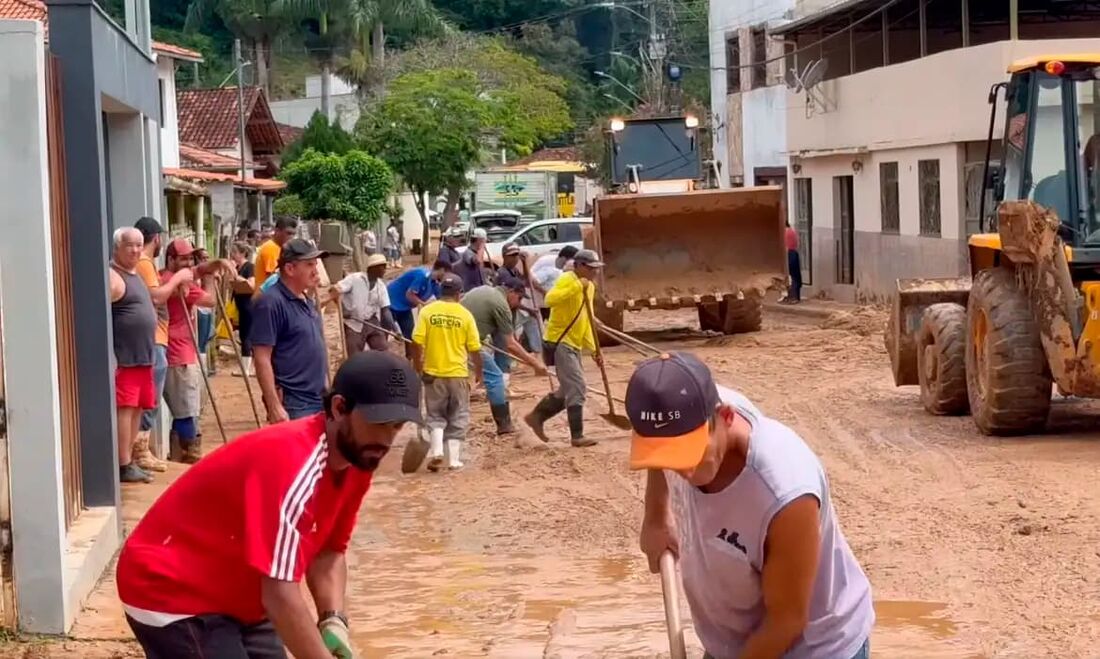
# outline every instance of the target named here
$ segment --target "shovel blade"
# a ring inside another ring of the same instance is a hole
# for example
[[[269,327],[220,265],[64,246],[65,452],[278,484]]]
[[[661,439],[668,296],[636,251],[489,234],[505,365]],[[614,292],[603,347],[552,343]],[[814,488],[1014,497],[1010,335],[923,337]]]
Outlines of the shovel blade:
[[[605,413],[600,416],[612,425],[622,430],[626,430],[628,431],[632,429],[632,425],[628,418],[622,415],[609,413]]]
[[[402,457],[401,471],[405,474],[409,474],[417,472],[423,464],[426,457],[430,449],[430,442],[426,436],[426,430],[422,427],[418,427],[417,434],[409,439],[405,447]]]

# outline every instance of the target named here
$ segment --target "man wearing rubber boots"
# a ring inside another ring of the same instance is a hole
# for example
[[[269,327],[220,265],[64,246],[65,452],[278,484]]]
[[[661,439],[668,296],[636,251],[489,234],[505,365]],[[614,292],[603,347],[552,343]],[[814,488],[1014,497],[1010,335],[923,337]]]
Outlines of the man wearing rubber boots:
[[[288,651],[298,659],[353,659],[345,615],[347,569],[345,554],[374,472],[405,422],[420,423],[420,381],[409,363],[401,357],[380,350],[355,354],[340,367],[324,400],[323,413],[247,433],[215,451],[180,476],[151,507],[127,539],[118,560],[117,577],[119,594],[128,622],[147,657],[157,659],[192,657],[267,659],[285,659]],[[313,616],[300,583],[304,576],[321,622]]]
[[[765,416],[740,394],[715,384],[706,365],[689,353],[672,353],[644,361],[633,374],[626,393],[626,409],[634,430],[630,461],[633,469],[648,469],[641,546],[654,573],[665,550],[679,554],[682,580],[697,635],[711,659],[740,659],[784,657],[799,659],[868,659],[868,639],[875,620],[870,584],[844,537],[831,502],[828,479],[816,455],[793,430]]]
[[[484,369],[480,352],[481,346],[476,322],[470,311],[459,303],[462,296],[463,280],[457,274],[447,273],[440,283],[440,299],[421,308],[413,334],[411,347],[416,370],[423,376],[425,387],[425,422],[430,432],[430,449],[427,469],[438,472],[443,463],[445,447],[448,469],[457,470],[464,466],[460,457],[469,422],[469,364],[472,360],[478,382]]]
[[[481,340],[481,360],[483,365],[482,376],[498,436],[516,432],[512,423],[508,391],[504,373],[501,369],[490,346],[496,345],[519,358],[533,368],[537,375],[545,376],[547,371],[540,361],[522,348],[514,333],[513,314],[520,305],[526,291],[524,281],[514,278],[504,278],[501,286],[479,286],[462,297],[462,305],[468,309],[474,317]]]
[[[550,317],[545,331],[544,346],[544,357],[548,365],[555,366],[560,388],[542,399],[524,419],[542,441],[548,441],[544,426],[545,422],[563,410],[567,412],[572,446],[587,447],[597,444],[597,440],[584,437],[583,409],[587,390],[581,355],[584,350],[592,351],[594,360],[600,363],[601,358],[595,351],[596,341],[595,329],[589,321],[595,293],[595,285],[591,280],[604,265],[593,250],[581,250],[573,257],[574,270],[561,275],[545,297],[545,301],[550,310]]]

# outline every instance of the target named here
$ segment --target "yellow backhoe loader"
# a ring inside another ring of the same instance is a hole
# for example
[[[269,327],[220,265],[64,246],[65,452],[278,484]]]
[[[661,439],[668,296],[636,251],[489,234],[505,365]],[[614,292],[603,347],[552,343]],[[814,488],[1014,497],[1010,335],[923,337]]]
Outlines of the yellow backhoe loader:
[[[971,414],[980,432],[999,436],[1042,432],[1050,409],[1053,384],[1064,395],[1100,399],[1100,126],[1100,53],[1035,57],[1012,64],[1008,83],[999,83],[990,90],[991,111],[984,178],[996,205],[987,231],[968,238],[971,278],[899,280],[885,339],[896,385],[920,385],[922,404],[929,413],[945,415]],[[1003,89],[1006,108],[1002,163],[991,168],[990,158],[999,94]],[[980,217],[987,230],[983,195]]]

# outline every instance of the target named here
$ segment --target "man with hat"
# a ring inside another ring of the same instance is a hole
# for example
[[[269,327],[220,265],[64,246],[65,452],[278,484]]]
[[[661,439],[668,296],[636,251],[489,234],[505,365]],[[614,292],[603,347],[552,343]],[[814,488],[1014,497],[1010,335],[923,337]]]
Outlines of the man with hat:
[[[572,260],[580,249],[572,245],[567,245],[556,253],[545,254],[537,259],[531,266],[532,282],[535,295],[535,305],[544,318],[548,318],[548,311],[544,299],[545,293],[552,289],[558,278],[566,271],[572,268]]]
[[[199,307],[210,309],[217,303],[210,278],[201,286],[190,283],[181,284],[167,301],[168,319],[167,371],[163,395],[172,416],[172,433],[179,445],[182,462],[193,464],[201,458],[198,436],[198,420],[201,410],[202,376],[192,328],[195,324],[195,310]],[[169,243],[165,251],[166,267],[160,274],[162,286],[168,286],[181,270],[195,268],[196,250],[186,238],[176,238]],[[196,267],[196,276],[202,276]],[[203,270],[210,270],[208,263]]]
[[[793,430],[764,415],[740,394],[715,384],[708,367],[691,353],[673,353],[644,361],[632,375],[626,394],[626,409],[632,425],[631,468],[648,470],[641,546],[654,573],[665,550],[679,554],[682,580],[697,635],[710,658],[743,657],[797,657],[811,659],[866,659],[874,616],[870,584],[844,537],[831,501],[829,481],[817,456]]]
[[[386,334],[363,323],[384,327],[400,334],[400,329],[393,318],[390,308],[390,300],[386,284],[382,279],[388,263],[384,255],[375,253],[366,258],[366,272],[354,272],[330,288],[331,300],[338,300],[342,305],[344,320],[343,330],[347,356],[368,348],[372,350],[387,350],[387,339]]]
[[[442,465],[445,449],[449,469],[456,470],[463,467],[460,456],[469,421],[469,362],[473,361],[476,377],[479,382],[484,368],[477,324],[471,312],[458,302],[462,296],[463,281],[458,275],[447,273],[440,282],[440,299],[425,305],[420,311],[412,336],[412,349],[414,365],[424,379],[425,423],[430,432],[429,471],[438,471]]]
[[[528,349],[538,354],[542,353],[542,339],[539,320],[535,317],[538,312],[533,299],[528,292],[533,286],[527,254],[523,252],[518,244],[510,242],[502,247],[502,266],[497,272],[497,282],[503,285],[508,280],[517,280],[524,290],[524,295],[519,306],[515,308],[515,329],[517,336],[522,336],[526,339]]]
[[[467,250],[462,253],[459,261],[452,264],[453,271],[461,277],[464,282],[464,290],[467,292],[486,283],[483,267],[483,251],[487,241],[487,233],[484,229],[478,228],[473,231]]]
[[[253,309],[252,339],[254,367],[262,390],[269,424],[314,415],[322,410],[322,395],[326,387],[328,367],[321,315],[306,293],[320,284],[318,261],[328,255],[306,240],[295,238],[283,244],[279,259],[278,282],[260,295]]]
[[[219,448],[174,481],[145,514],[125,542],[116,566],[118,589],[128,623],[147,656],[153,658],[198,657],[285,658],[288,651],[298,658],[354,657],[345,615],[347,572],[345,554],[373,474],[406,422],[420,423],[420,382],[408,361],[388,352],[357,353],[342,365],[324,399],[323,411],[302,419],[249,432]],[[315,619],[300,583],[304,577],[318,615]]]
[[[474,317],[481,343],[482,376],[498,436],[515,432],[512,422],[508,391],[504,373],[495,359],[496,355],[489,346],[495,345],[517,356],[534,369],[537,375],[545,376],[548,372],[539,359],[526,352],[519,343],[514,334],[513,315],[523,299],[526,291],[523,281],[515,278],[501,279],[501,286],[480,286],[465,294],[460,302]]]
[[[572,445],[576,447],[587,447],[596,444],[596,439],[584,437],[583,406],[586,399],[587,387],[581,356],[583,351],[590,350],[598,364],[602,364],[599,354],[595,352],[597,337],[589,319],[592,314],[595,286],[591,280],[604,265],[593,250],[579,250],[573,260],[573,271],[562,274],[544,298],[551,311],[544,339],[544,357],[548,365],[555,366],[560,388],[544,397],[524,419],[542,441],[549,441],[544,429],[545,422],[565,409],[567,413]]]

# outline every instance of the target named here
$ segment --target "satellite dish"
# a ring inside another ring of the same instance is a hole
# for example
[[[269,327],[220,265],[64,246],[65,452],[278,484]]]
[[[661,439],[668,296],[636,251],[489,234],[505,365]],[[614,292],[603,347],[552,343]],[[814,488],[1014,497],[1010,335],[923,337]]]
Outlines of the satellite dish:
[[[809,63],[801,76],[801,81],[802,87],[808,90],[813,88],[823,79],[828,67],[827,59],[822,58]]]
[[[797,70],[793,68],[786,71],[784,78],[787,88],[797,93],[803,90],[799,74]]]

